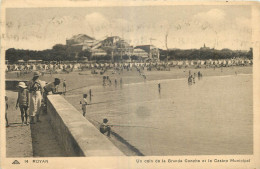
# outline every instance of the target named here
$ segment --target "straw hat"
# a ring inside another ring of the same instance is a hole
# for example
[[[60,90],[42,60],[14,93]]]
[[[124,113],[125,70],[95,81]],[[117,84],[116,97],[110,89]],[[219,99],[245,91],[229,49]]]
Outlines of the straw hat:
[[[18,86],[16,87],[27,88],[26,84],[23,82],[19,82]]]
[[[37,71],[33,73],[35,74],[32,76],[37,77],[35,76],[39,77],[40,75],[41,74]]]

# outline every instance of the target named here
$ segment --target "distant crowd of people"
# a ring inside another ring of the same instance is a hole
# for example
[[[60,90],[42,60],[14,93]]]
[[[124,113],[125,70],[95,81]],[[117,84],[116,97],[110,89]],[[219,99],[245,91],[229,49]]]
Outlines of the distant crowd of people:
[[[112,81],[109,76],[103,76],[103,86],[111,86],[112,85]],[[115,87],[117,87],[118,83],[117,77],[116,79],[115,77],[114,82]],[[119,80],[120,86],[122,86],[123,82],[122,77],[120,77]]]

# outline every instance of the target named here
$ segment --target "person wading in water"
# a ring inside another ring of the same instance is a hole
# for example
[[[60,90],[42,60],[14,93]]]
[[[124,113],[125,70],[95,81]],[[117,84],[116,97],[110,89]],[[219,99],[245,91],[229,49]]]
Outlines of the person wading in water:
[[[66,93],[66,80],[64,80],[63,83],[63,92]]]
[[[85,117],[86,113],[87,99],[87,94],[83,94],[83,100],[79,102],[81,103],[79,104],[83,104],[82,105],[83,116]]]

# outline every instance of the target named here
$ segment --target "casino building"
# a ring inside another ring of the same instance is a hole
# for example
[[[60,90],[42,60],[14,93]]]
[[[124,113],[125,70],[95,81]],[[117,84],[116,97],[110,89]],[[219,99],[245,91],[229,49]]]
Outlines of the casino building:
[[[112,37],[108,37],[101,42],[103,44],[99,47],[101,48],[109,53],[111,53],[113,55],[123,56],[124,55],[131,56],[133,52],[134,48],[123,39],[118,36],[110,36]]]
[[[66,45],[69,49],[70,52],[75,52],[77,57],[79,52],[86,50],[88,50],[93,54],[91,55],[96,57],[100,56],[111,55],[112,57],[114,56],[118,56],[122,58],[122,56],[128,56],[130,59],[130,56],[134,55],[143,58],[159,58],[159,49],[152,45],[143,45],[134,47],[132,46],[123,39],[118,36],[111,36],[101,40],[97,40],[94,38],[84,34],[77,34],[79,35],[75,35],[71,38],[66,40]]]

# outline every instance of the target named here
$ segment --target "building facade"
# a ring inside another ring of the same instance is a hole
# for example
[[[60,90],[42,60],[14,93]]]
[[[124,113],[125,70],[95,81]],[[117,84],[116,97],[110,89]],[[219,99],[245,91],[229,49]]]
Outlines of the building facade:
[[[159,59],[160,55],[159,49],[152,45],[138,45],[140,46],[136,46],[135,49],[141,49],[148,53],[148,57],[151,59]]]
[[[139,48],[135,48],[133,52],[133,56],[137,56],[143,58],[148,58],[149,56],[149,54],[145,51],[144,50]]]
[[[105,39],[101,40],[97,40],[87,35],[83,34],[78,34],[69,39],[66,40],[66,44],[70,51],[77,54],[76,55],[77,57],[78,53],[85,50],[89,50],[92,54],[92,56],[98,57],[99,56],[111,55],[114,60],[113,56],[121,57],[121,59],[126,56],[129,58],[134,55],[140,57],[144,58],[159,59],[159,49],[152,45],[144,45],[136,46],[135,48],[128,43],[123,39],[118,36],[114,36],[106,37]]]
[[[113,37],[108,37],[104,40],[101,43],[103,44],[99,47],[102,49],[106,51],[108,52],[106,53],[110,53],[114,55],[119,55],[121,56],[126,55],[131,56],[133,52],[133,46],[132,46],[126,42],[121,38],[117,36],[111,36]]]

